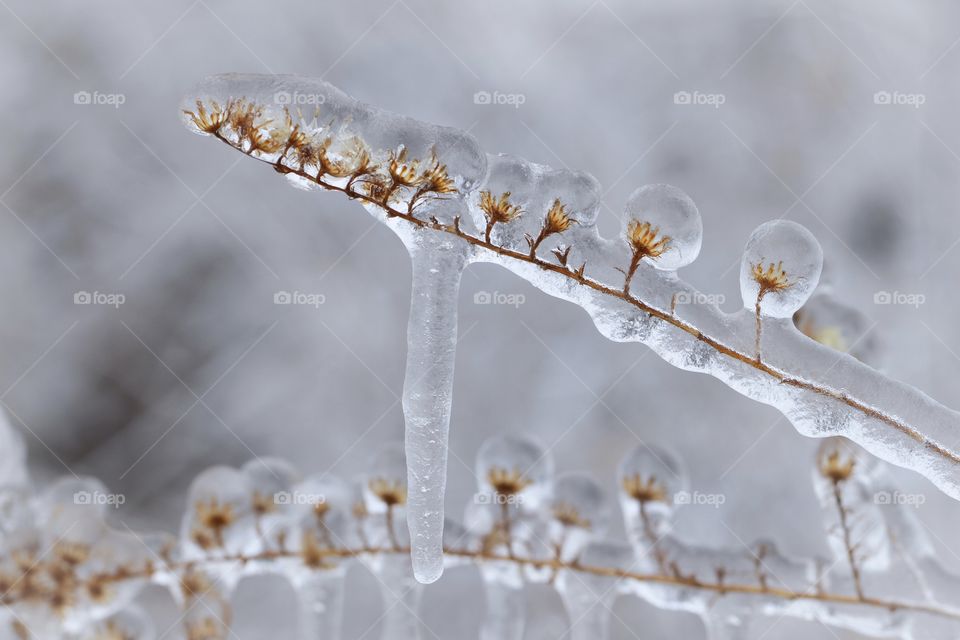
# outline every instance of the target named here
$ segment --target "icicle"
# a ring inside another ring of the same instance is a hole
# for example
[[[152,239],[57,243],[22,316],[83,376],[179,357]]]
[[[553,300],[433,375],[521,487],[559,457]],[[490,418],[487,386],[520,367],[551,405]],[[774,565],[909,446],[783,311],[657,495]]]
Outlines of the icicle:
[[[418,611],[423,587],[410,573],[410,564],[405,556],[393,556],[383,559],[377,574],[380,581],[384,606],[383,625],[381,640],[416,640],[420,638]]]
[[[414,574],[421,583],[432,583],[443,573],[442,545],[448,438],[457,334],[457,307],[461,274],[466,264],[466,253],[445,248],[441,252],[437,238],[422,237],[423,242],[412,251],[413,283],[408,332],[408,349],[403,401],[406,429],[405,443],[408,466],[408,518]]]
[[[299,620],[298,632],[300,640],[318,640],[340,638],[344,585],[343,573],[339,571],[333,572],[316,572],[297,583],[298,612]]]
[[[482,624],[479,636],[480,640],[521,640],[524,634],[525,618],[524,598],[522,586],[517,587],[495,578],[489,579],[485,577],[484,584],[486,599],[486,614]]]

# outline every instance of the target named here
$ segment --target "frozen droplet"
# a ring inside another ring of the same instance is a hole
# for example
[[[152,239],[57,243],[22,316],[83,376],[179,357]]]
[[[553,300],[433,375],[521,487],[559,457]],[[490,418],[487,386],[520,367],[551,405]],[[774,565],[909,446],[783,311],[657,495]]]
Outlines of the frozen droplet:
[[[629,242],[639,241],[640,230],[644,229],[654,248],[653,252],[646,258],[657,269],[672,271],[692,263],[700,252],[703,230],[700,214],[694,202],[681,189],[665,184],[655,184],[641,187],[633,192],[628,199],[625,208],[625,231]]]
[[[867,316],[851,306],[845,304],[831,293],[818,290],[794,316],[794,323],[800,331],[812,339],[838,351],[846,353],[871,366],[877,367],[881,359],[881,351],[878,340],[872,330],[874,324]]]
[[[594,535],[602,535],[609,525],[610,513],[610,505],[606,495],[601,486],[587,474],[575,472],[561,474],[554,483],[552,503],[554,519],[562,520],[569,519],[569,525],[587,529]]]
[[[760,225],[752,234],[745,247],[741,265],[741,292],[745,308],[753,311],[759,302],[761,315],[782,318],[790,317],[802,306],[817,285],[822,268],[823,259],[822,250],[816,238],[803,226],[791,221],[775,220]]]
[[[670,530],[674,506],[689,502],[687,475],[676,457],[662,449],[642,444],[637,447],[621,462],[618,473],[621,507],[628,530],[635,539],[657,537]]]
[[[481,447],[477,456],[476,471],[481,493],[488,495],[506,495],[509,491],[512,496],[522,496],[516,502],[526,510],[536,509],[550,493],[550,486],[553,476],[553,462],[549,454],[533,441],[523,437],[504,435],[488,439]]]
[[[609,525],[611,507],[607,497],[601,486],[586,473],[575,473],[560,474],[554,484],[549,513],[549,542],[560,551],[561,558],[572,560],[579,557],[585,546],[605,533]]]
[[[382,446],[373,456],[365,474],[363,484],[364,500],[368,511],[372,513],[380,513],[385,511],[388,504],[395,500],[397,506],[405,503],[407,496],[407,478],[406,457],[403,445],[396,442]]]

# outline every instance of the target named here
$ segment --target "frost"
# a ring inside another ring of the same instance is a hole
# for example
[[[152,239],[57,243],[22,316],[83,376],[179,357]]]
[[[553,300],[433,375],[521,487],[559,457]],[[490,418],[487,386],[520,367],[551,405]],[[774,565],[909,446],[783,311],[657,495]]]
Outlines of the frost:
[[[443,502],[460,274],[471,261],[500,264],[546,293],[573,302],[589,312],[600,332],[612,340],[643,342],[675,367],[711,374],[740,393],[781,410],[801,433],[813,437],[844,435],[886,461],[920,472],[953,498],[960,498],[960,453],[956,447],[959,414],[799,331],[791,319],[815,289],[823,263],[819,245],[810,233],[792,222],[776,221],[760,226],[747,243],[740,274],[745,308],[729,315],[702,300],[707,297],[680,279],[674,271],[697,257],[702,226],[695,206],[679,189],[662,186],[640,188],[628,201],[622,237],[601,238],[594,223],[600,199],[600,185],[587,174],[532,164],[519,158],[484,154],[474,139],[463,131],[422,123],[361,104],[325,82],[292,76],[220,75],[203,80],[184,105],[186,126],[268,164],[298,186],[336,191],[361,202],[367,210],[397,233],[411,254],[414,273],[404,403],[410,498],[407,513],[415,574],[424,583],[437,579],[442,569]],[[292,112],[278,96],[294,93],[315,96],[316,112]]]

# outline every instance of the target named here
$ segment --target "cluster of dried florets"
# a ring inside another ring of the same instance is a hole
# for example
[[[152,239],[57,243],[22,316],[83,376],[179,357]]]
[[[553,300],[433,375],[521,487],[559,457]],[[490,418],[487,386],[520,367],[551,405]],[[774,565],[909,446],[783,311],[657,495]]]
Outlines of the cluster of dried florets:
[[[843,440],[827,440],[818,454],[814,475],[830,535],[836,539],[836,561],[787,559],[768,541],[739,549],[708,549],[691,544],[674,533],[674,513],[685,505],[714,504],[716,496],[691,490],[681,464],[667,451],[642,445],[623,459],[615,480],[629,543],[605,539],[613,508],[601,484],[580,472],[555,475],[549,454],[527,438],[509,436],[490,439],[477,455],[478,490],[466,509],[464,524],[448,523],[444,544],[450,565],[473,563],[482,574],[490,605],[482,638],[520,638],[524,616],[509,607],[527,582],[555,585],[573,620],[572,638],[605,638],[609,600],[623,594],[638,596],[659,607],[689,611],[702,617],[712,633],[774,611],[868,633],[877,628],[912,640],[960,630],[960,611],[940,597],[960,584],[941,570],[921,540],[902,536],[914,518],[899,501],[876,499],[886,491],[883,466]],[[8,545],[0,559],[0,583],[10,631],[21,638],[58,638],[68,631],[88,640],[145,640],[154,636],[140,613],[126,609],[146,581],[168,585],[182,608],[187,640],[225,639],[230,635],[232,591],[245,576],[266,573],[284,574],[298,587],[304,638],[322,629],[325,637],[338,637],[340,597],[347,567],[360,561],[381,579],[385,599],[400,599],[386,622],[416,638],[420,585],[412,578],[406,527],[397,523],[407,504],[403,450],[391,445],[374,456],[368,471],[350,483],[325,473],[303,478],[289,464],[273,459],[252,461],[240,469],[216,467],[200,475],[192,485],[179,539],[118,534],[105,526],[103,509],[83,498],[85,490],[105,491],[89,481],[66,481],[28,505],[50,532],[34,534],[27,546]],[[895,543],[901,558],[890,553]]]

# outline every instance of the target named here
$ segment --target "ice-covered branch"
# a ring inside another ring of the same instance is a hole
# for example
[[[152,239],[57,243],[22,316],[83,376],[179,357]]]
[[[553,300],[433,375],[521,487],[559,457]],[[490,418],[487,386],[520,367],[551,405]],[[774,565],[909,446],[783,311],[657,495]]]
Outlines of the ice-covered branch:
[[[532,441],[512,436],[493,439],[483,446],[477,460],[478,489],[466,510],[464,527],[448,520],[443,545],[447,567],[469,564],[479,569],[487,597],[487,615],[480,637],[518,639],[524,631],[523,587],[529,583],[553,585],[566,605],[573,637],[605,640],[613,599],[623,595],[639,597],[659,608],[698,614],[712,638],[738,637],[760,616],[793,616],[874,636],[920,640],[955,638],[960,630],[960,608],[952,603],[960,578],[944,571],[909,507],[889,485],[883,465],[839,440],[827,440],[815,465],[814,482],[836,562],[789,558],[768,540],[737,548],[709,548],[684,540],[672,525],[676,509],[690,502],[683,466],[666,451],[640,447],[625,458],[616,477],[629,543],[604,538],[612,509],[599,483],[584,474],[554,474],[550,457]],[[10,485],[0,488],[11,504],[8,531],[0,554],[1,624],[43,640],[120,625],[130,639],[151,640],[149,626],[128,606],[148,581],[168,587],[182,608],[187,638],[218,640],[230,636],[232,591],[244,577],[267,573],[285,576],[297,588],[300,638],[338,638],[346,572],[352,563],[363,563],[380,582],[384,605],[383,638],[418,639],[420,585],[413,577],[408,536],[394,522],[408,508],[402,447],[390,445],[373,457],[367,472],[351,485],[325,473],[304,478],[280,460],[256,460],[239,469],[215,466],[194,480],[178,538],[113,531],[105,522],[107,488],[93,480],[66,478],[38,496],[9,495]],[[835,489],[839,490],[849,526],[838,530]]]
[[[700,250],[702,227],[696,206],[680,190],[662,185],[639,188],[626,205],[627,220],[623,238],[602,239],[594,225],[600,199],[598,183],[589,175],[537,165],[518,158],[485,155],[472,137],[461,131],[417,122],[359,103],[323,81],[287,76],[223,75],[206,79],[193,91],[184,109],[187,126],[269,164],[300,188],[336,191],[356,200],[397,233],[413,255],[414,274],[407,376],[404,395],[411,494],[409,520],[417,578],[429,582],[439,577],[443,492],[459,274],[468,262],[499,263],[547,293],[574,302],[589,312],[601,333],[612,340],[643,342],[676,367],[711,374],[746,396],[779,408],[802,434],[817,437],[843,434],[883,460],[918,471],[954,498],[960,498],[960,415],[910,387],[895,381],[844,354],[815,342],[795,328],[792,318],[817,286],[823,258],[816,240],[801,226],[783,220],[760,226],[748,240],[740,268],[744,309],[730,315],[703,301],[704,296],[677,277],[676,270],[692,262]],[[289,108],[289,95],[309,96],[317,111],[305,114]]]

